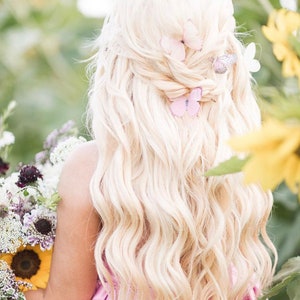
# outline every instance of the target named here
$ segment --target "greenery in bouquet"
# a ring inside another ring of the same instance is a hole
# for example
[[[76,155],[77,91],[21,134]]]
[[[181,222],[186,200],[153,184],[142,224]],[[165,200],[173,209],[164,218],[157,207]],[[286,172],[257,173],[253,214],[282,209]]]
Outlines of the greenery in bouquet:
[[[53,246],[55,238],[56,222],[56,207],[60,199],[57,190],[59,176],[64,162],[73,148],[86,140],[82,137],[78,137],[74,122],[70,121],[65,124],[59,129],[54,130],[45,140],[42,151],[36,154],[31,164],[21,165],[11,172],[8,160],[9,149],[14,142],[14,134],[6,130],[6,121],[13,111],[16,103],[12,102],[0,117],[0,243],[0,299],[23,299],[22,292],[29,289],[44,288],[48,280]]]

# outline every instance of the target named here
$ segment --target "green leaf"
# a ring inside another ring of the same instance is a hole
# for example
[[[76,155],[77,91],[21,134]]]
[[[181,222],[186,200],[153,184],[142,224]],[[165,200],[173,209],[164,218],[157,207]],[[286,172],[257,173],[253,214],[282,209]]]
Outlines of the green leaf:
[[[49,209],[55,211],[58,204],[61,199],[58,193],[59,192],[54,192],[56,193],[52,194],[50,198],[42,197],[42,196],[37,199],[37,202],[41,205],[48,208]]]
[[[300,275],[299,273],[299,277],[295,280],[290,283],[287,288],[287,293],[290,299],[291,300],[299,300],[300,298]]]
[[[205,176],[217,176],[234,173],[240,172],[249,159],[251,157],[249,156],[244,159],[241,159],[236,156],[233,156],[228,160],[221,163],[217,166],[216,167],[209,170],[205,173]]]
[[[290,259],[282,266],[282,267],[280,271],[275,275],[274,280],[274,285],[265,293],[263,297],[260,298],[260,300],[265,300],[271,297],[279,294],[283,289],[287,288],[291,295],[293,295],[300,292],[295,289],[294,285],[294,281],[298,282],[300,279],[300,257],[295,257]],[[291,298],[292,300],[296,300],[300,298]]]
[[[287,277],[294,274],[298,273],[299,276],[300,274],[300,256],[298,256],[296,257],[290,258],[282,267],[280,271],[276,274],[274,278],[274,282],[279,282],[283,280]]]

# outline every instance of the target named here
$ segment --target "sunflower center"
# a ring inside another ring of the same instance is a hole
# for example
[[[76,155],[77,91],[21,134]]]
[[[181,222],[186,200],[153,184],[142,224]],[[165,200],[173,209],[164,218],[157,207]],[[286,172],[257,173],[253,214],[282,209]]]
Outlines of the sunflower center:
[[[11,267],[17,277],[19,277],[23,279],[29,279],[33,276],[36,275],[40,267],[41,261],[37,253],[32,250],[29,250],[25,249],[25,250],[18,252],[13,258],[12,262]]]
[[[34,225],[37,231],[42,234],[45,235],[49,234],[51,232],[52,226],[52,225],[50,221],[46,219],[39,219],[38,221],[34,223]]]

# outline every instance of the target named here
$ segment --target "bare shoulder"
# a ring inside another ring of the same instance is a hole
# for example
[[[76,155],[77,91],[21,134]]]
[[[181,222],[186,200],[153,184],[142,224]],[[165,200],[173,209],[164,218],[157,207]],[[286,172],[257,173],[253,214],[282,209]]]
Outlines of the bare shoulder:
[[[92,176],[96,168],[97,163],[98,159],[98,153],[95,141],[90,141],[77,146],[75,149],[70,155],[65,164],[62,170],[59,183],[58,190],[61,197],[65,202],[70,200],[75,204],[84,206],[89,205],[90,200],[89,185]]]

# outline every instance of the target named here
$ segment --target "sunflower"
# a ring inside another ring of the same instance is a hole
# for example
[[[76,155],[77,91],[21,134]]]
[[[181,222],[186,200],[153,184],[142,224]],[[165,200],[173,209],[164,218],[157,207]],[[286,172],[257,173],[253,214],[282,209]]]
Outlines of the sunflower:
[[[29,283],[32,285],[32,289],[45,288],[47,284],[49,278],[50,266],[51,262],[52,250],[42,251],[39,246],[22,246],[18,248],[16,253],[0,254],[0,259],[6,262],[10,267],[14,273],[17,281],[24,281]],[[28,288],[24,287],[22,291],[26,291]]]
[[[231,147],[237,151],[248,152],[250,157],[249,159],[243,168],[246,183],[256,182],[260,182],[263,188],[268,189],[274,189],[277,185],[283,181],[285,181],[290,189],[295,193],[299,192],[300,182],[300,128],[299,124],[284,123],[274,119],[269,119],[264,124],[260,131],[250,133],[244,136],[231,139],[230,142]]]
[[[275,56],[278,60],[283,62],[282,68],[283,76],[290,77],[297,76],[300,84],[300,63],[299,54],[300,40],[299,36],[300,32],[300,14],[296,12],[283,9],[278,10],[274,11],[270,14],[267,26],[263,26],[262,30],[267,39],[273,43],[273,52]]]

